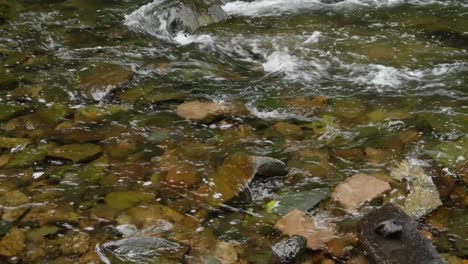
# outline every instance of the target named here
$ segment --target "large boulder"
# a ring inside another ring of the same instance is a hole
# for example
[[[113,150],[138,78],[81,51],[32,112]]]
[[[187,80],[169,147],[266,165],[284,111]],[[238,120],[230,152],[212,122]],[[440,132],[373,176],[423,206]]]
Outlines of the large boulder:
[[[387,264],[401,264],[405,263],[426,264],[439,264],[443,263],[434,247],[428,239],[418,232],[417,227],[417,223],[409,216],[397,207],[391,204],[387,204],[382,208],[375,210],[364,216],[359,225],[359,240],[372,263]]]
[[[201,27],[227,19],[228,15],[224,11],[221,6],[221,1],[217,0],[156,0],[143,6],[129,15],[126,16],[125,23],[127,26],[134,30],[150,34],[158,37],[169,38],[181,31],[192,33]]]

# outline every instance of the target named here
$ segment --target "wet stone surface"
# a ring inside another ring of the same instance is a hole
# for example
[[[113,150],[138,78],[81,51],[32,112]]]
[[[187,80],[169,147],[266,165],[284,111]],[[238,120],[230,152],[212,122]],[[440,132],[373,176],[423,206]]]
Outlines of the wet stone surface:
[[[466,42],[468,6],[463,1],[377,0],[303,1],[273,0],[223,1],[213,0],[134,0],[118,1],[72,0],[62,1],[0,0],[0,263],[260,263],[369,263],[371,257],[402,256],[406,249],[432,244],[444,261],[460,264],[467,258],[466,195],[468,179],[467,147],[468,119],[467,83],[468,57]],[[400,213],[374,223],[364,215],[392,203],[418,223],[418,230],[427,240],[422,239]],[[377,225],[380,233],[358,228],[361,219]],[[382,253],[366,256],[362,245],[377,237],[379,242],[366,247]],[[401,243],[405,248],[389,243],[411,231],[411,237]],[[410,262],[430,261],[422,254]]]
[[[417,224],[407,215],[402,211],[393,205],[389,204],[381,208],[371,212],[362,219],[359,225],[359,239],[365,250],[374,263],[443,263],[439,255],[430,241],[422,236],[417,230]]]

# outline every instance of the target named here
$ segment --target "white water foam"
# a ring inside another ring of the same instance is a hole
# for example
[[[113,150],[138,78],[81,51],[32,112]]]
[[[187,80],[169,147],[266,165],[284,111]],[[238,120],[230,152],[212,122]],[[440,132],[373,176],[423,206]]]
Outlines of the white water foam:
[[[156,37],[167,39],[171,39],[170,34],[167,29],[168,27],[167,22],[169,18],[175,15],[170,9],[166,9],[161,14],[161,10],[157,8],[164,1],[160,0],[157,0],[142,6],[138,9],[130,14],[125,16],[124,25],[137,32],[147,33]]]
[[[462,63],[455,63],[451,64],[440,64],[428,69],[416,69],[402,68],[398,69],[393,67],[375,64],[363,65],[352,64],[345,67],[351,71],[348,77],[350,79],[356,84],[365,86],[372,89],[377,88],[377,91],[381,91],[384,88],[389,88],[393,89],[398,88],[404,88],[404,84],[412,81],[423,82],[432,82],[440,80],[448,76],[453,73],[464,71],[468,71],[468,64]]]
[[[211,46],[215,44],[215,40],[214,39],[211,35],[207,34],[202,34],[198,35],[196,34],[192,35],[185,32],[180,32],[172,39],[176,42],[181,45],[188,45],[192,43],[197,43],[202,44],[207,46]]]
[[[266,110],[259,110],[252,102],[247,104],[246,103],[246,107],[252,115],[258,118],[265,120],[289,120],[293,119],[301,121],[313,121],[314,119],[306,116],[289,112],[284,109],[278,109],[270,111]]]
[[[358,7],[362,6],[366,7],[391,7],[407,3],[415,5],[444,4],[450,4],[451,1],[445,2],[438,0],[355,0],[331,1],[330,2],[317,0],[258,0],[253,2],[237,1],[227,3],[222,7],[228,14],[238,16],[254,16],[279,15],[286,12],[293,13],[301,11],[318,9],[326,7],[347,8]],[[454,3],[457,4],[456,0]]]
[[[304,81],[308,82],[317,80],[324,77],[328,75],[327,70],[329,66],[326,61],[318,61],[312,60],[305,61],[294,55],[289,54],[287,50],[283,51],[273,51],[270,55],[266,56],[266,61],[262,64],[264,71],[270,74],[276,74],[280,73],[284,75],[286,79],[296,81]]]

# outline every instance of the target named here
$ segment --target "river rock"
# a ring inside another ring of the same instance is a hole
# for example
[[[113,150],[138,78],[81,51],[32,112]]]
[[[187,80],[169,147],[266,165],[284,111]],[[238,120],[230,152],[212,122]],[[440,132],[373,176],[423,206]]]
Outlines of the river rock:
[[[201,27],[211,24],[219,22],[228,18],[228,16],[221,7],[221,0],[158,0],[143,6],[131,14],[126,17],[125,24],[134,30],[152,34],[159,37],[169,38],[181,31],[192,33]]]
[[[49,204],[41,206],[33,207],[31,209],[24,217],[20,219],[21,224],[26,225],[30,225],[35,226],[39,225],[42,226],[48,224],[65,223],[72,224],[76,224],[78,221],[78,216],[76,212],[71,207],[65,206],[60,206],[49,203]]]
[[[126,217],[119,216],[118,222],[122,224],[132,224],[140,228],[146,228],[154,225],[164,220],[173,223],[178,223],[184,220],[185,216],[176,211],[169,207],[165,206],[161,204],[153,204],[147,206],[135,207],[128,209],[124,214]],[[121,222],[125,217],[127,222]]]
[[[171,260],[169,263],[177,263],[176,261],[180,262],[183,256],[187,252],[187,248],[176,243],[163,238],[151,237],[136,237],[132,238],[127,238],[115,241],[104,243],[102,247],[104,254],[109,257],[108,263],[115,263],[110,260],[121,261],[128,263],[163,263],[160,258],[165,258]]]
[[[12,155],[8,163],[5,167],[7,168],[24,167],[33,165],[34,163],[43,161],[46,157],[48,152],[52,149],[56,147],[56,143],[40,143],[37,145],[31,145],[20,151]]]
[[[83,254],[88,251],[90,244],[89,246],[89,241],[90,239],[88,234],[81,232],[70,232],[64,236],[60,237],[55,241],[59,246],[59,247],[63,254],[68,255],[79,255]]]
[[[212,182],[200,187],[197,193],[208,193],[208,200],[213,204],[219,204],[229,200],[241,193],[248,185],[259,171],[263,174],[262,177],[280,176],[284,176],[287,168],[283,162],[270,158],[252,156],[242,152],[238,152],[227,157],[223,163],[217,170]]]
[[[24,250],[25,246],[25,236],[24,232],[20,229],[16,228],[14,228],[9,231],[0,241],[0,254],[1,256],[10,257],[18,255]]]
[[[430,155],[436,160],[439,165],[447,167],[451,169],[456,169],[464,164],[466,164],[468,159],[468,137],[464,137],[454,142],[448,142],[442,143],[438,145],[431,150],[427,151],[429,155]]]
[[[287,168],[285,163],[277,159],[266,157],[255,156],[251,158],[253,162],[255,167],[255,174],[259,176],[265,177],[280,176],[284,176],[289,173],[288,172]]]
[[[359,225],[359,240],[367,254],[373,263],[384,264],[404,264],[408,263],[421,264],[441,264],[443,263],[431,242],[418,232],[416,223],[409,216],[392,204],[387,204],[381,208],[373,211],[366,215],[361,221]],[[389,227],[391,232],[392,227],[385,224],[387,222],[393,222],[395,227],[398,227],[395,233],[390,236],[386,235],[380,231],[385,226]]]
[[[129,208],[143,202],[152,200],[155,197],[151,194],[142,192],[134,191],[123,191],[119,192],[112,192],[107,194],[105,198],[106,204],[111,208],[120,210]]]
[[[218,263],[221,264],[246,264],[248,263],[246,259],[246,254],[244,250],[241,245],[231,242],[220,241],[216,244],[215,253],[215,257]]]
[[[18,83],[17,79],[10,73],[5,71],[4,69],[0,68],[0,91],[3,90],[9,90],[13,89],[17,87]]]
[[[7,2],[1,2],[0,5],[0,25],[4,23],[12,18],[14,14],[14,9],[11,4],[10,4]]]
[[[299,139],[303,137],[304,132],[300,127],[296,125],[283,122],[279,122],[273,126],[276,131],[282,135],[289,138],[294,139]]]
[[[279,198],[269,203],[271,206],[271,212],[276,213],[281,215],[285,215],[295,209],[298,209],[302,211],[307,211],[311,209],[317,205],[321,201],[329,196],[330,191],[325,188],[321,189],[315,189],[304,191],[299,192],[295,191],[283,193]]]
[[[86,98],[95,100],[96,101],[100,101],[112,91],[116,89],[121,88],[128,82],[132,79],[134,75],[133,71],[122,66],[113,64],[103,63],[104,64],[99,64],[94,67],[81,72],[80,71],[79,77],[82,93]]]
[[[391,176],[395,179],[401,181],[407,181],[409,188],[409,193],[404,200],[398,203],[407,214],[415,218],[418,218],[428,213],[442,205],[437,188],[433,182],[432,178],[425,174],[424,170],[420,167],[411,165],[408,161],[404,160],[391,172]]]
[[[302,170],[311,175],[309,176],[316,177],[325,178],[329,176],[332,171],[332,167],[329,162],[330,158],[329,153],[325,150],[312,150],[308,149],[297,152],[289,161],[288,164],[289,167],[294,167]]]
[[[5,137],[1,137],[0,135],[0,148],[15,148],[29,145],[31,142],[31,140],[26,138],[19,138]]]
[[[294,236],[288,239],[285,239],[275,244],[272,249],[275,254],[279,259],[281,263],[294,263],[299,260],[306,249],[307,240],[303,237],[299,236]]]
[[[89,161],[95,158],[102,153],[102,148],[98,145],[87,143],[89,144],[73,144],[65,145],[55,148],[48,152],[48,156],[70,160],[74,162],[82,162]]]
[[[214,121],[224,115],[225,111],[224,106],[213,102],[208,102],[193,101],[187,102],[182,104],[178,106],[176,111],[177,115],[185,119],[192,121],[196,121],[205,123],[209,123]]]
[[[350,211],[354,211],[366,202],[370,201],[375,198],[379,196],[385,192],[391,189],[390,185],[386,182],[375,177],[364,174],[356,174],[344,182],[339,184],[335,189],[332,194],[332,198],[339,203],[346,209]]]
[[[335,237],[335,229],[331,226],[318,226],[313,222],[311,218],[304,213],[296,209],[292,211],[279,220],[275,225],[274,228],[280,231],[284,234],[290,236],[301,236],[307,239],[307,248],[313,250],[317,250],[321,249],[325,247],[325,243],[331,240]]]
[[[2,216],[2,220],[12,222],[19,218],[28,208],[26,206],[22,206],[29,202],[29,198],[25,194],[18,190],[8,192],[0,197],[0,205],[6,207]]]
[[[118,105],[92,105],[79,109],[75,116],[75,121],[82,122],[99,122],[113,115],[123,111],[127,110],[127,107]]]
[[[0,121],[3,121],[8,120],[16,116],[23,111],[24,111],[24,108],[19,106],[3,104],[0,104]]]

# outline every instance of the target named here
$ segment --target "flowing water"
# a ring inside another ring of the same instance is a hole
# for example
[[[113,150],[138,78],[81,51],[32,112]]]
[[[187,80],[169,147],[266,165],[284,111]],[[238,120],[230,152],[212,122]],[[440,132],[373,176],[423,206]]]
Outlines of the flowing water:
[[[154,11],[162,1],[134,0],[43,0],[0,0],[0,200],[3,212],[0,228],[0,261],[7,263],[177,263],[218,263],[224,254],[237,263],[275,263],[272,247],[283,235],[272,227],[281,217],[270,205],[285,195],[315,193],[309,206],[315,222],[332,222],[336,227],[336,239],[322,251],[306,251],[306,263],[324,263],[325,258],[342,264],[363,254],[356,241],[356,223],[364,213],[388,201],[390,194],[351,213],[345,211],[328,196],[335,186],[355,174],[364,173],[386,179],[391,183],[393,193],[405,195],[406,186],[390,178],[391,171],[403,160],[423,169],[434,181],[443,205],[418,220],[421,228],[444,257],[455,263],[468,256],[467,200],[468,166],[468,2],[464,0],[278,0],[230,1],[221,7],[231,16],[228,20],[205,27],[192,34],[181,32],[174,35],[166,31],[163,16]],[[235,153],[272,157],[285,161],[289,170],[288,176],[254,180],[241,192],[217,205],[201,197],[213,194],[209,188],[231,188],[230,171],[221,171],[228,157]],[[192,100],[213,101],[231,109],[223,119],[210,123],[188,122],[176,115],[177,105]],[[304,200],[300,199],[293,207],[304,206]],[[219,241],[229,242],[224,250]]]

